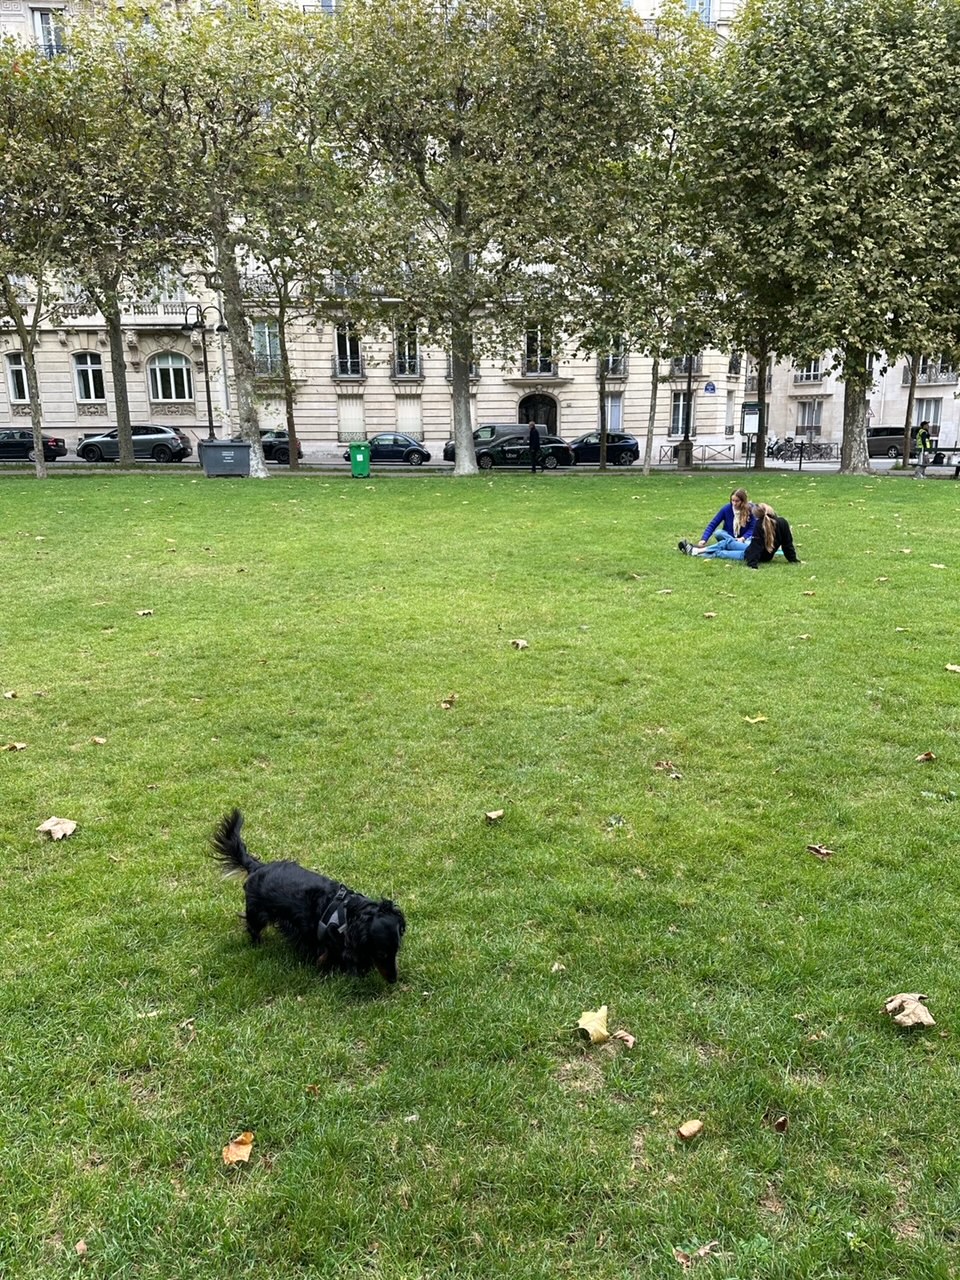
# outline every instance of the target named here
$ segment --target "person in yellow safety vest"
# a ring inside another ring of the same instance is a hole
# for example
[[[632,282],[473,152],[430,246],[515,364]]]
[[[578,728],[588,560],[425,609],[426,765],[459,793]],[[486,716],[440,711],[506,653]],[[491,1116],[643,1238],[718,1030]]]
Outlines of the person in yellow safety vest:
[[[925,468],[927,464],[926,451],[932,446],[932,438],[928,429],[928,423],[925,419],[919,425],[916,438],[917,459],[916,477],[925,478]]]

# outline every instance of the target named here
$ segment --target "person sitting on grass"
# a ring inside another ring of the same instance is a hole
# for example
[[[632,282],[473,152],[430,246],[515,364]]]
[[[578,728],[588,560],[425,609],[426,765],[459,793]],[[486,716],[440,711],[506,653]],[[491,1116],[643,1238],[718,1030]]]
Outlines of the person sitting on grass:
[[[769,563],[779,551],[791,563],[800,563],[795,548],[789,523],[767,504],[751,504],[751,512],[754,518],[754,531],[749,541],[724,536],[721,540],[705,548],[698,548],[687,542],[680,542],[680,550],[689,555],[742,561],[752,569],[758,568],[761,563]]]
[[[712,535],[716,534],[717,543],[724,545],[733,539],[750,541],[756,524],[746,490],[740,488],[731,493],[729,502],[718,511],[706,528],[698,544],[691,544],[683,540],[678,543],[678,548],[688,554],[700,554],[707,546]],[[685,552],[688,546],[695,548],[691,552]]]

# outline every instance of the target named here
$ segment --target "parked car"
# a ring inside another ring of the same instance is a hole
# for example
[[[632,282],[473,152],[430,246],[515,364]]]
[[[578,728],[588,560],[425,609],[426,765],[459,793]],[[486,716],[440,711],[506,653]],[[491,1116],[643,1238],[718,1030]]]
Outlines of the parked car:
[[[410,436],[400,433],[386,432],[374,436],[369,439],[371,463],[403,463],[414,466],[430,461],[431,455],[421,442]],[[344,460],[350,462],[350,452],[348,448],[343,454]]]
[[[473,433],[475,447],[478,451],[481,445],[519,435],[527,436],[529,429],[529,423],[510,422],[512,423],[482,423]],[[444,460],[450,462],[454,461],[455,455],[455,443],[454,439],[449,439],[444,445],[443,456]],[[542,438],[547,436],[547,430],[545,424],[537,423]]]
[[[903,427],[878,426],[867,428],[868,457],[887,457],[893,459],[902,457],[903,441]],[[918,427],[911,427],[911,456],[915,456]],[[937,449],[937,439],[933,438],[932,451]]]
[[[35,456],[33,434],[31,430],[7,430],[0,432],[0,460],[23,459],[33,460]],[[43,455],[45,461],[52,461],[67,455],[67,447],[64,439],[43,434]]]
[[[193,454],[192,445],[188,437],[177,428],[158,425],[133,425],[132,430],[134,456],[138,459],[150,459],[163,463],[183,460]],[[106,460],[116,460],[119,456],[119,438],[117,428],[100,433],[87,434],[82,437],[77,448],[77,456],[90,463]]]
[[[527,434],[504,438],[478,446],[476,452],[478,467],[485,470],[497,467],[525,467],[529,469],[531,465],[531,453]],[[574,459],[570,446],[559,437],[546,435],[541,438],[541,461],[544,468],[552,470],[560,466],[573,466]]]
[[[639,459],[639,442],[635,437],[621,433],[607,432],[607,461],[615,465],[628,466]],[[570,446],[576,463],[598,463],[600,459],[600,431],[595,431],[582,436],[572,442]]]
[[[282,465],[288,464],[290,460],[288,434],[285,429],[263,429],[260,433],[264,457],[267,462],[275,462]],[[303,456],[302,445],[297,439],[297,455],[301,460]],[[231,439],[238,444],[243,442],[241,436],[235,436]]]

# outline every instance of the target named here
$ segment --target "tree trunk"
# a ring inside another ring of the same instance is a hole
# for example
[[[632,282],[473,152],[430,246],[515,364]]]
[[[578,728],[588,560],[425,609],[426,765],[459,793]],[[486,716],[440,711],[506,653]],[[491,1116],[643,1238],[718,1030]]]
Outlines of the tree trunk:
[[[904,431],[902,455],[904,468],[908,466],[912,447],[911,431],[916,389],[921,356],[918,352],[911,357],[910,368],[910,378],[904,424]]]
[[[458,314],[453,317],[451,325],[451,380],[453,407],[453,428],[455,447],[455,475],[474,475],[478,473],[470,407],[470,389],[469,384],[472,343],[468,317]]]
[[[844,350],[843,367],[844,392],[843,429],[840,470],[842,474],[870,474],[870,469],[866,433],[866,396],[868,384],[865,350],[855,347],[849,347]]]
[[[643,474],[649,477],[651,468],[653,443],[657,409],[659,381],[659,370],[660,360],[659,353],[653,355],[651,378],[651,393],[646,435],[643,468]]]
[[[599,454],[599,470],[605,470],[607,466],[607,443],[608,430],[606,392],[607,370],[607,356],[601,355],[598,365],[599,409],[599,425],[600,431]]]
[[[235,380],[240,434],[242,439],[250,443],[250,476],[263,479],[269,478],[260,437],[259,420],[255,394],[255,362],[242,295],[241,280],[232,239],[225,234],[218,238],[218,255],[226,324],[228,328]]]
[[[43,289],[41,284],[34,299],[33,322],[28,325],[9,275],[4,274],[0,277],[5,311],[13,323],[22,348],[30,409],[36,478],[46,480],[48,473],[43,451],[43,417],[35,359],[35,351],[38,333],[38,319],[42,302]]]
[[[289,466],[291,470],[299,470],[299,461],[294,408],[294,388],[288,353],[286,326],[286,299],[281,292],[278,302],[278,335],[283,383],[286,422],[289,452]]]
[[[754,469],[760,471],[765,469],[767,430],[766,375],[769,359],[769,354],[766,337],[761,335],[758,340],[758,349],[756,353],[758,398],[758,426],[755,444]]]
[[[125,355],[123,347],[121,314],[116,284],[112,282],[105,288],[103,297],[97,301],[103,312],[107,327],[118,433],[119,463],[120,468],[130,468],[135,465],[126,374]]]

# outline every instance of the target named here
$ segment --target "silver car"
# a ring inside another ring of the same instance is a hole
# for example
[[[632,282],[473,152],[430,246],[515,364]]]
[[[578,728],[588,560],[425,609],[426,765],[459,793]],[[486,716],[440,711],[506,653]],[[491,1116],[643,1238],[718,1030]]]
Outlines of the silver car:
[[[180,429],[158,425],[133,425],[132,430],[134,456],[138,459],[150,459],[162,463],[181,461],[191,456],[193,449],[189,439]],[[119,459],[119,438],[117,428],[100,433],[88,434],[82,437],[77,446],[77,456],[90,463]]]

